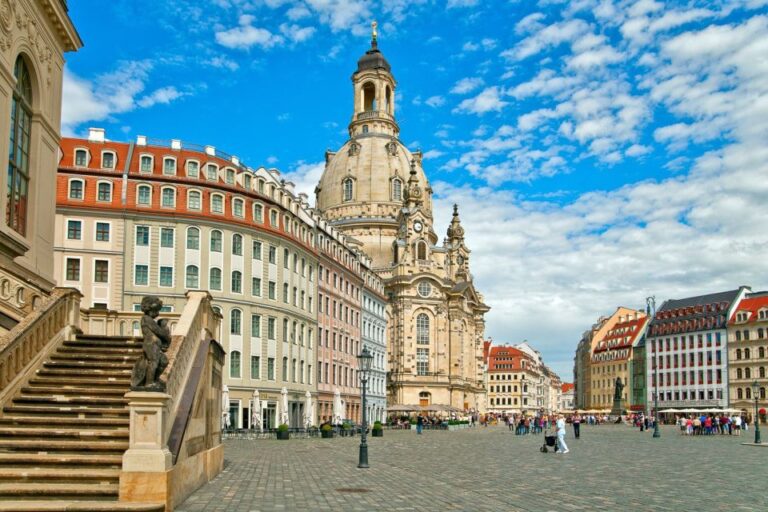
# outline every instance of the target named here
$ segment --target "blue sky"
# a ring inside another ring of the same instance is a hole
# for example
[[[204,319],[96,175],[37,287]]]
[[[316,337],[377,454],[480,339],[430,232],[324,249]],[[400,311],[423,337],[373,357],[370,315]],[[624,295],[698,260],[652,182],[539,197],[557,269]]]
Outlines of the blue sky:
[[[436,193],[437,232],[447,228],[450,204],[458,201],[467,230],[476,281],[492,308],[486,332],[498,343],[530,341],[565,379],[570,380],[573,352],[580,335],[599,315],[612,313],[616,306],[640,307],[649,293],[660,300],[750,285],[757,291],[765,284],[768,231],[761,225],[768,211],[768,0],[663,2],[651,0],[506,1],[434,0],[367,2],[356,0],[111,0],[70,1],[70,12],[86,46],[68,57],[64,91],[63,133],[83,135],[89,126],[105,127],[109,139],[128,140],[140,135],[214,145],[254,166],[276,166],[310,195],[322,170],[323,153],[344,143],[352,105],[350,74],[369,44],[371,19],[379,22],[379,46],[391,64],[398,84],[397,105],[402,141],[425,152],[425,168]]]

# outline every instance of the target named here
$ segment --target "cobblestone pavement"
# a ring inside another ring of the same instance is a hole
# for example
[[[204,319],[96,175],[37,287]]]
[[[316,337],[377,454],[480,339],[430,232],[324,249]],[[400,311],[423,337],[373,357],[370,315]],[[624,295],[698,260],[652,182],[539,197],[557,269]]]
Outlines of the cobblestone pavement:
[[[210,511],[250,512],[324,510],[357,511],[370,510],[403,511],[448,510],[481,511],[666,510],[678,512],[719,511],[768,511],[768,448],[743,446],[739,443],[752,440],[752,432],[742,437],[682,437],[671,427],[663,428],[660,440],[625,426],[582,427],[581,439],[575,440],[570,429],[567,438],[570,454],[540,453],[543,435],[515,436],[502,426],[470,429],[456,432],[426,431],[421,437],[410,431],[385,431],[384,438],[369,438],[370,469],[356,469],[359,438],[225,441],[225,470],[213,481],[196,492],[177,509],[181,512]]]

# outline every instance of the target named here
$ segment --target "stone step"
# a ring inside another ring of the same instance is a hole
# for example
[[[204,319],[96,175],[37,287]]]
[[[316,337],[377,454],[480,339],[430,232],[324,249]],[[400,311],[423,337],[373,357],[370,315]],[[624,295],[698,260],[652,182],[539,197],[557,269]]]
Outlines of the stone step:
[[[13,405],[28,404],[57,404],[88,405],[98,407],[125,407],[130,401],[122,397],[88,396],[79,395],[74,396],[43,394],[23,394],[13,399]]]
[[[68,368],[45,367],[37,371],[36,376],[75,378],[93,378],[97,377],[104,378],[113,377],[117,379],[130,380],[131,372],[131,368],[119,369],[76,368],[78,367]]]
[[[0,512],[165,512],[165,505],[160,503],[132,503],[105,501],[69,501],[59,500],[39,501],[12,501],[4,502],[0,501]]]
[[[57,353],[76,354],[96,354],[109,355],[116,354],[140,356],[143,350],[141,345],[133,346],[123,346],[119,347],[105,346],[101,347],[87,346],[82,346],[76,344],[72,345],[62,345],[57,349]]]
[[[93,417],[82,418],[47,415],[43,416],[6,414],[0,417],[0,425],[15,425],[46,426],[50,427],[52,425],[59,427],[77,426],[86,428],[97,427],[108,429],[125,427],[129,427],[129,420],[127,416],[125,418]]]
[[[88,467],[95,468],[99,467],[120,469],[122,466],[122,454],[104,454],[100,453],[86,454],[35,453],[7,453],[0,453],[0,467],[33,467],[37,468],[50,467],[66,467],[79,468]]]
[[[116,499],[119,491],[119,485],[115,483],[93,485],[85,484],[61,483],[0,483],[0,499],[7,498],[14,498],[21,499],[29,497],[34,498],[38,500],[48,498],[68,498],[80,497],[88,499],[100,498],[109,498]]]
[[[82,386],[65,385],[59,386],[41,385],[34,383],[29,386],[22,387],[21,392],[24,394],[56,394],[79,395],[90,395],[94,396],[98,395],[116,396],[123,397],[129,390],[129,388],[123,387],[109,386],[102,388],[95,386],[82,385]]]
[[[141,341],[141,337],[133,336],[121,336],[117,335],[113,336],[100,335],[96,334],[80,334],[76,336],[76,340],[89,341],[104,341],[119,342],[128,343],[132,342]]]
[[[19,439],[23,438],[40,439],[67,439],[82,440],[86,439],[97,440],[127,440],[129,436],[129,429],[100,429],[64,428],[48,426],[26,426],[10,427],[6,426],[0,426],[0,439]]]
[[[29,381],[30,384],[39,385],[52,385],[56,386],[65,385],[73,385],[77,386],[82,385],[90,386],[113,387],[118,387],[126,389],[126,393],[130,386],[130,374],[118,376],[110,376],[92,375],[90,376],[82,375],[75,377],[56,375],[41,375],[39,373]]]
[[[89,481],[96,483],[107,483],[119,481],[120,469],[114,468],[109,469],[95,468],[82,468],[78,469],[64,468],[7,468],[0,467],[0,482],[7,481],[19,482],[32,481],[40,482],[41,481],[65,481],[75,483]]]
[[[109,347],[118,348],[142,348],[142,340],[128,341],[129,340],[124,341],[107,338],[93,339],[85,339],[78,337],[76,340],[66,341],[62,344],[65,346],[72,347],[86,347],[105,348]]]
[[[90,369],[113,370],[120,370],[127,369],[129,372],[133,367],[136,362],[110,362],[88,361],[78,360],[66,361],[50,359],[43,363],[44,368],[56,369],[61,368]]]
[[[135,364],[135,361],[139,359],[140,354],[105,354],[83,353],[77,353],[73,354],[69,353],[62,353],[58,352],[50,356],[50,361],[54,361],[71,362],[75,361],[79,363],[87,362],[128,363]]]
[[[56,452],[66,452],[83,453],[101,452],[122,455],[128,448],[128,441],[79,440],[65,440],[13,439],[0,439],[0,451],[9,452],[43,452],[47,453]]]
[[[58,406],[52,405],[13,405],[4,407],[3,412],[11,414],[40,415],[57,415],[85,417],[95,416],[118,417],[128,417],[129,411],[127,408],[107,407],[68,406],[63,404]]]

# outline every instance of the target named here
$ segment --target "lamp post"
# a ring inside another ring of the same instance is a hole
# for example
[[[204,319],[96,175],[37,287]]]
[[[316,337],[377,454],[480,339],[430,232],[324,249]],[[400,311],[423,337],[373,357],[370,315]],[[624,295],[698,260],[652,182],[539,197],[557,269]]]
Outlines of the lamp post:
[[[658,395],[658,384],[659,380],[657,351],[651,350],[654,363],[654,427],[653,438],[660,438],[659,422]],[[646,310],[647,314],[652,322],[655,316],[656,308],[655,296],[648,296],[646,300],[647,309]],[[654,349],[655,345],[651,348]]]
[[[759,388],[759,384],[757,380],[754,380],[751,385],[752,394],[755,403],[754,408],[754,413],[755,437],[754,444],[761,444],[761,438],[759,424],[758,408]]]
[[[366,433],[367,428],[366,399],[367,382],[372,363],[373,357],[367,347],[363,347],[362,353],[358,355],[359,369],[362,387],[362,427],[361,440],[359,450],[359,457],[358,468],[369,468],[368,459],[367,434]]]

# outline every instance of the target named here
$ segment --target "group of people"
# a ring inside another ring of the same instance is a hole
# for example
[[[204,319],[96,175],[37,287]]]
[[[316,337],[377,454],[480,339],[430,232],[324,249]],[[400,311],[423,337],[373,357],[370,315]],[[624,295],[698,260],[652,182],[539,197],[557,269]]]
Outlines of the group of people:
[[[703,414],[699,416],[681,416],[675,420],[680,429],[681,435],[726,435],[724,434],[740,436],[742,429],[747,431],[749,427],[748,418],[738,415],[731,416],[710,414]]]

